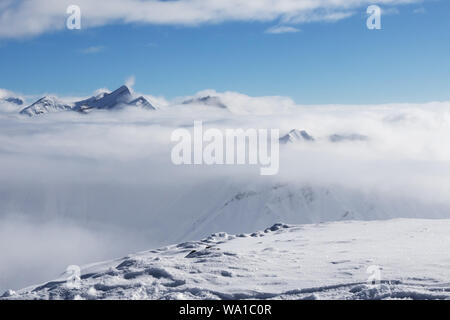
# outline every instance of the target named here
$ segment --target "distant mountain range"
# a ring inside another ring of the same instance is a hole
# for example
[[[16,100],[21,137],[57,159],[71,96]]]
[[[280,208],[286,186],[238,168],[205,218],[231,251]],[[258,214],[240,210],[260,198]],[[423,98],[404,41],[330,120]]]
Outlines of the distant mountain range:
[[[294,129],[279,139],[280,143],[284,145],[289,144],[293,144],[301,142],[313,142],[317,140],[306,131],[302,130]],[[350,134],[335,134],[328,136],[328,140],[333,143],[346,142],[368,141],[369,137],[359,134],[352,133]]]
[[[104,92],[84,100],[71,103],[64,102],[55,97],[50,96],[46,96],[40,99],[31,105],[23,109],[20,113],[31,117],[54,112],[71,111],[86,113],[95,110],[110,110],[128,107],[137,107],[149,110],[157,110],[144,96],[134,97],[130,90],[127,86],[123,86],[118,89],[110,93]]]
[[[20,113],[31,117],[51,113],[67,111],[73,111],[83,113],[87,113],[94,110],[114,110],[127,107],[135,107],[150,110],[156,110],[158,109],[143,96],[134,96],[129,88],[125,85],[112,92],[102,92],[87,99],[70,103],[65,102],[54,96],[45,96],[23,109]],[[208,95],[188,99],[182,102],[183,105],[199,105],[224,109],[228,109],[228,107],[219,97]],[[9,98],[8,102],[16,103],[20,105],[25,102],[17,98]]]
[[[294,129],[284,136],[280,138],[280,143],[283,144],[293,143],[301,141],[305,141],[312,142],[316,140],[305,131],[306,130],[300,130]]]
[[[115,110],[128,107],[140,108],[153,111],[158,109],[153,105],[143,96],[134,96],[129,88],[125,85],[112,92],[104,91],[87,99],[70,103],[65,102],[54,96],[44,96],[29,106],[20,111],[21,114],[32,117],[45,114],[68,111],[83,113],[88,113],[94,110]],[[199,105],[221,109],[230,109],[219,96],[206,95],[191,98],[186,100],[181,103],[183,105]],[[317,140],[305,130],[293,129],[279,139],[281,145],[294,144],[302,142],[311,143]],[[349,134],[334,134],[327,137],[327,140],[333,143],[345,142],[366,141],[370,139],[362,134],[351,133]],[[8,96],[0,99],[7,102],[21,105],[25,102],[21,98]]]

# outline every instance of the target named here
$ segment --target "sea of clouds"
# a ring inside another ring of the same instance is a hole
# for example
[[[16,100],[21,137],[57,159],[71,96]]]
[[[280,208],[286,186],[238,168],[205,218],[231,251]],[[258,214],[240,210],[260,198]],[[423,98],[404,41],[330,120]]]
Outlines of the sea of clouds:
[[[158,112],[133,109],[115,111],[97,111],[86,115],[73,112],[54,113],[32,118],[18,114],[23,107],[0,101],[0,253],[0,290],[15,289],[59,276],[69,264],[79,265],[117,257],[132,252],[169,244],[179,239],[200,216],[207,214],[228,190],[238,191],[249,187],[273,185],[279,183],[331,186],[377,194],[381,198],[398,197],[434,207],[450,207],[450,103],[363,105],[298,105],[287,97],[252,97],[233,92],[220,93],[210,90],[197,94],[218,96],[228,109],[197,105],[181,105],[178,100],[173,101],[147,96],[159,108]],[[205,127],[222,129],[231,128],[279,128],[282,136],[292,129],[305,130],[317,140],[312,143],[301,142],[281,147],[280,174],[271,178],[259,176],[259,167],[245,166],[176,166],[172,164],[170,155],[173,144],[170,139],[173,130],[180,127],[191,128],[195,120],[203,120]],[[367,136],[367,141],[330,142],[329,136],[334,134],[357,134]],[[398,217],[407,216],[406,209],[398,207]],[[424,210],[419,215],[423,218],[436,218]],[[443,210],[442,217],[450,218],[450,211]]]

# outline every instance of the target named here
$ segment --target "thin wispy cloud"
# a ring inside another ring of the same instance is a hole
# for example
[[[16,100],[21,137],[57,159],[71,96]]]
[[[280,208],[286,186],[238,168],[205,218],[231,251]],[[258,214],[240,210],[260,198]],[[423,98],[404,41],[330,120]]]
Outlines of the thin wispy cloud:
[[[417,8],[413,10],[413,13],[418,14],[424,14],[426,13],[426,9],[422,7],[418,8]]]
[[[77,4],[81,9],[83,28],[95,27],[121,23],[134,23],[160,25],[198,25],[208,23],[217,23],[229,21],[257,21],[264,22],[277,21],[295,23],[301,23],[319,21],[338,21],[349,17],[373,2],[369,0],[325,0],[321,1],[301,0],[281,0],[277,1],[269,0],[250,1],[234,0],[180,0],[176,1],[140,0],[78,0]],[[65,29],[66,8],[74,3],[70,0],[46,0],[34,1],[19,0],[4,2],[0,7],[0,38],[17,38],[35,36],[45,33]],[[422,1],[423,0],[378,0],[377,4],[390,7]]]
[[[128,77],[125,82],[125,85],[130,88],[131,88],[135,85],[136,79],[135,81],[135,76],[133,75],[129,77]]]
[[[383,15],[396,15],[400,14],[400,12],[398,8],[382,8],[381,12],[382,12]]]
[[[292,33],[297,33],[301,31],[300,29],[294,27],[288,26],[274,26],[270,28],[268,28],[265,32],[265,33],[270,34],[275,34]]]
[[[84,54],[96,54],[101,52],[105,50],[105,47],[103,46],[92,46],[81,50],[81,53]]]

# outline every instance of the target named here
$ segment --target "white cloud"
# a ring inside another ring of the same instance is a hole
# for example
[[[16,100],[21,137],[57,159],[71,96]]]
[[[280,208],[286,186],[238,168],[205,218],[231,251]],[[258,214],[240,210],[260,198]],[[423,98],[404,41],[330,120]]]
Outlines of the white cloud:
[[[395,8],[382,8],[381,13],[384,15],[396,15],[400,14],[400,13],[399,9],[394,7]]]
[[[8,90],[4,89],[1,89],[0,87],[0,99],[7,97],[15,96],[16,95],[12,92]]]
[[[9,98],[22,100],[22,102],[25,102],[26,100],[24,96],[18,93],[13,92],[5,89],[0,89],[0,112],[12,112],[12,113],[16,112],[20,109],[18,108],[23,108],[23,105],[19,105],[11,101],[6,100]]]
[[[299,29],[294,27],[288,26],[273,26],[265,31],[265,33],[272,34],[292,33],[296,33],[302,31]]]
[[[215,212],[217,207],[241,192],[289,181],[327,187],[338,186],[342,193],[348,189],[366,191],[386,204],[393,198],[401,196],[407,200],[401,205],[391,204],[399,216],[409,215],[411,208],[421,217],[445,213],[448,218],[450,204],[450,103],[372,105],[302,106],[285,97],[252,97],[236,92],[219,93],[209,90],[198,94],[218,96],[231,112],[205,106],[196,108],[188,105],[169,105],[156,112],[132,109],[115,112],[98,111],[86,115],[70,112],[51,114],[33,118],[22,117],[15,113],[0,112],[0,250],[4,254],[0,262],[0,289],[31,284],[53,276],[45,272],[64,271],[65,265],[105,259],[105,247],[114,250],[108,258],[118,254],[173,243],[207,212]],[[174,166],[170,159],[171,144],[170,135],[175,128],[192,126],[194,120],[204,119],[205,126],[219,128],[279,128],[283,134],[294,128],[306,130],[316,139],[316,143],[295,145],[281,152],[280,175],[268,181],[259,175],[259,169],[235,166],[215,167]],[[362,142],[330,143],[328,136],[336,134],[364,134],[370,140]],[[365,198],[355,197],[353,203],[365,204]],[[24,218],[20,221],[10,218],[18,215]],[[19,279],[21,272],[30,278]],[[428,206],[415,206],[421,202]]]
[[[135,84],[135,76],[131,76],[127,78],[125,82],[125,85],[130,88],[132,88]]]
[[[413,10],[413,13],[418,14],[424,14],[426,13],[426,9],[423,7],[419,7],[421,8],[417,8]]]
[[[318,21],[335,21],[347,18],[363,7],[373,3],[371,0],[324,0],[320,1],[310,0],[211,0],[180,0],[176,1],[138,0],[78,0],[77,5],[81,7],[82,19],[82,28],[100,26],[116,23],[136,23],[166,25],[195,25],[207,23],[218,23],[226,21],[256,21],[267,22],[279,20],[285,23],[300,23]],[[66,10],[69,5],[73,4],[71,0],[42,0],[38,1],[22,0],[3,2],[0,8],[0,38],[13,38],[35,36],[43,33],[61,30],[65,27]],[[422,0],[380,0],[376,2],[381,5],[392,6],[417,2]]]

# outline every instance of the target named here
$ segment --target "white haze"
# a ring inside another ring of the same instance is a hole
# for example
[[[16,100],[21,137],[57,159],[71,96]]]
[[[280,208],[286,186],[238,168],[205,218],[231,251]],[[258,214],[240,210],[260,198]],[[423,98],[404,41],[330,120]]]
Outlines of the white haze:
[[[80,264],[112,258],[132,252],[188,239],[190,225],[237,192],[283,183],[324,187],[332,186],[337,189],[376,195],[381,199],[404,199],[423,205],[415,215],[424,218],[446,217],[444,213],[431,215],[426,208],[448,208],[450,202],[450,102],[438,102],[421,105],[410,104],[343,106],[302,106],[285,97],[266,97],[254,98],[236,93],[208,93],[217,96],[230,108],[225,110],[208,106],[174,105],[158,97],[154,101],[160,109],[156,112],[130,109],[114,112],[97,111],[88,115],[66,112],[29,118],[18,114],[19,107],[1,102],[0,107],[0,253],[0,289],[18,288],[58,276],[70,264]],[[302,142],[281,147],[280,175],[273,177],[260,177],[258,167],[203,167],[173,166],[170,157],[171,148],[170,135],[175,128],[192,126],[194,120],[204,120],[205,127],[230,128],[279,128],[282,135],[295,128],[305,130],[317,140],[313,143]],[[328,138],[331,134],[360,134],[368,137],[367,141],[331,143]],[[407,207],[398,206],[398,216],[408,217]],[[364,219],[376,219],[367,215]]]

